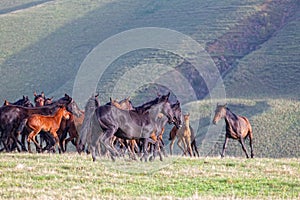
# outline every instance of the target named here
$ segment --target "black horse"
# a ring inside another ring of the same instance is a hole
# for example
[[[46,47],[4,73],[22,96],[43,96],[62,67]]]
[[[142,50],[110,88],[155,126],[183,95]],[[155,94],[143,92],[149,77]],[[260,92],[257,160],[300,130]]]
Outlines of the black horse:
[[[97,107],[97,104],[94,97],[94,101],[90,99],[86,107],[86,116],[90,116],[90,120],[83,124],[81,133],[81,137],[78,150],[80,151],[87,140],[91,140],[92,155],[94,162],[96,158],[95,152],[96,144],[100,141],[109,152],[113,161],[117,153],[111,145],[110,141],[113,136],[128,140],[135,139],[144,139],[144,157],[146,161],[148,155],[147,150],[148,142],[154,142],[150,137],[153,133],[157,134],[159,128],[158,123],[159,113],[167,117],[169,123],[174,123],[179,126],[180,121],[175,119],[173,111],[169,102],[168,103],[169,94],[157,98],[138,107],[134,108],[134,110],[122,110],[110,105],[105,105]],[[157,146],[160,143],[156,143]]]
[[[19,105],[25,107],[33,107],[33,105],[29,99],[28,96],[24,96],[23,94],[23,98],[20,99],[13,103],[9,102],[10,101],[5,100],[3,106],[10,105]]]
[[[2,142],[4,147],[5,148],[0,149],[0,151],[3,151],[4,149],[9,150],[7,149],[13,150],[15,147],[19,151],[16,141],[17,140],[13,137],[6,137],[5,132],[5,131],[3,132],[4,129],[1,128],[2,127],[6,124],[2,125],[0,123],[0,129],[1,135],[0,134],[1,141],[5,140],[9,140],[10,141]],[[9,102],[10,101],[5,100],[3,106],[13,105],[17,105],[25,107],[33,107],[33,105],[29,99],[28,96],[24,96],[23,94],[23,98],[20,99],[13,103]],[[0,108],[0,113],[1,111],[1,110],[5,110],[5,108]],[[10,147],[7,146],[8,142],[10,145]],[[4,139],[5,138],[7,139]]]

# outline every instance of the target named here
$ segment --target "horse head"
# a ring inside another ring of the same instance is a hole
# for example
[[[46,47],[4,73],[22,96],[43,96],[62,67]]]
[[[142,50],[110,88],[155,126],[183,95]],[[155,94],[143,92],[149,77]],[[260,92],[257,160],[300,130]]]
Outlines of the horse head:
[[[213,120],[213,124],[217,124],[219,120],[225,117],[226,115],[226,108],[227,104],[221,105],[218,103],[215,110],[215,114]]]
[[[44,92],[41,92],[41,94],[36,94],[38,93],[34,92],[34,99],[35,105],[36,107],[40,107],[45,105],[45,96]]]
[[[182,115],[181,110],[180,103],[177,99],[176,103],[171,105],[171,107],[173,111],[174,115],[173,119],[174,121],[174,125],[178,128],[180,128],[182,125],[181,117]]]

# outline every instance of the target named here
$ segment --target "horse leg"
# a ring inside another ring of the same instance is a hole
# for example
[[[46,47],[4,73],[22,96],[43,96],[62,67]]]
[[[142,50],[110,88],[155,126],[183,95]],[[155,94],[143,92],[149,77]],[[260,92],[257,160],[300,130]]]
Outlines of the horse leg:
[[[225,135],[225,140],[222,151],[221,156],[223,158],[225,154],[225,151],[227,147],[228,139],[230,139],[226,136]]]
[[[253,135],[251,130],[249,133],[249,138],[250,142],[249,140],[251,151],[251,158],[254,158],[253,145]]]
[[[111,139],[114,135],[115,131],[116,133],[116,128],[111,128],[107,130],[106,130],[104,134],[101,139],[101,141],[102,143],[109,152],[112,160],[115,161],[115,157],[117,154],[117,152],[115,152],[113,147],[110,146],[111,140]]]
[[[188,150],[189,152],[188,148],[188,144],[187,141],[188,143],[187,138],[185,135],[182,139],[184,147],[184,153],[183,153],[186,157]]]
[[[173,153],[173,148],[176,137],[173,137],[170,144],[170,155],[174,154]]]
[[[21,142],[20,146],[21,144],[22,151],[27,151],[25,144],[25,135],[29,134],[28,133],[28,132],[25,127],[27,123],[28,119],[24,119],[20,124],[17,130],[18,135],[21,135]]]
[[[51,148],[50,150],[53,150],[55,153],[55,148],[57,145],[59,153],[62,153],[62,148],[60,142],[60,140],[56,131],[55,130],[51,130],[50,133],[54,138],[55,142],[55,143]]]
[[[240,138],[239,141],[242,146],[242,148],[245,153],[247,158],[249,158],[249,156],[246,148],[245,147],[244,138]]]
[[[153,140],[152,145],[154,145],[153,153],[153,157],[150,158],[150,161],[153,161],[156,157],[157,153],[159,154],[160,160],[161,161],[163,161],[163,159],[162,155],[160,151],[160,144],[159,139],[155,140],[157,141]]]
[[[181,142],[183,142],[183,138],[178,138],[177,145],[182,151],[184,156],[185,151],[183,147],[181,146]]]
[[[146,139],[145,137],[143,140],[142,138],[143,144],[143,155],[140,160],[143,161],[144,158],[145,162],[147,162],[148,156],[148,146],[149,142],[148,138]]]
[[[96,160],[96,149],[98,149],[97,146],[98,148],[100,137],[100,135],[93,134],[92,139],[90,146],[92,152],[91,152],[92,154],[92,158],[94,163]]]
[[[26,136],[28,136],[28,131],[23,130],[21,134],[21,139],[22,147],[22,151],[26,151],[25,152],[27,151],[25,144]]]
[[[41,146],[39,144],[36,140],[36,135],[41,131],[39,130],[37,131],[31,131],[30,134],[29,134],[27,139],[28,145],[30,145],[30,141],[33,141],[35,144],[37,148],[37,151],[41,150]],[[29,147],[30,151],[31,153],[31,150]]]
[[[192,145],[191,143],[193,150],[193,151],[195,158],[197,154],[197,157],[199,157],[199,153],[197,147],[196,140],[195,138],[192,142]]]
[[[191,157],[193,157],[192,149],[191,144],[190,136],[186,136],[185,139],[187,147],[187,150]]]
[[[163,141],[160,137],[159,140],[159,147],[165,157],[169,157],[168,156],[165,150],[165,146]]]

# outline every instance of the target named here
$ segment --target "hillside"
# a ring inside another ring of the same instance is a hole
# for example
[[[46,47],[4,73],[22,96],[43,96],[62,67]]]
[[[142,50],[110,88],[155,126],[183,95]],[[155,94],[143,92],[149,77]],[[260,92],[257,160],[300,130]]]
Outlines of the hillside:
[[[206,80],[201,76],[201,72],[183,57],[163,49],[138,49],[119,56],[107,67],[98,83],[97,90],[100,94],[100,102],[107,102],[110,96],[121,99],[130,95],[135,106],[153,98],[158,93],[165,93],[170,85],[177,89],[172,91],[171,100],[180,99],[183,105],[183,112],[190,112],[194,116],[193,122],[201,148],[202,155],[218,155],[223,141],[223,132],[217,132],[210,136],[206,135],[216,103],[222,101],[228,101],[234,112],[247,116],[253,124],[256,140],[257,157],[300,157],[296,147],[300,142],[299,133],[300,59],[300,22],[299,1],[295,0],[282,1],[255,0],[247,1],[234,0],[216,1],[183,1],[179,0],[169,1],[127,0],[86,0],[49,1],[43,0],[5,0],[0,2],[0,100],[14,101],[27,94],[33,100],[33,91],[45,92],[47,96],[58,98],[65,93],[72,94],[74,81],[82,63],[99,44],[117,34],[130,29],[146,27],[157,27],[175,30],[192,38],[205,50],[204,55],[210,58],[209,62],[203,61],[203,65],[208,68],[206,76],[210,76],[209,71],[215,67],[220,73],[223,80],[227,99],[211,99]],[[230,142],[228,152],[229,156],[243,156],[239,145]],[[117,51],[122,48],[112,44],[104,53]],[[189,51],[190,47],[183,42],[181,46],[182,50]],[[159,82],[156,75],[169,83]],[[133,85],[133,83],[143,83],[149,81],[144,85]],[[113,90],[119,86],[123,92]],[[125,92],[130,89],[134,89],[133,93]],[[170,69],[173,74],[169,79]],[[83,109],[84,103],[79,103]]]
[[[286,2],[278,1],[270,3],[259,0],[248,2],[234,1],[226,2],[204,1],[200,3],[196,1],[160,2],[138,1],[127,1],[111,2],[102,0],[94,1],[67,1],[61,2],[47,1],[27,1],[21,4],[21,1],[15,1],[15,5],[10,1],[3,1],[1,19],[1,44],[0,65],[1,73],[5,78],[0,80],[1,90],[1,98],[15,99],[20,97],[21,90],[25,94],[29,95],[36,90],[57,95],[63,93],[66,89],[70,94],[73,81],[79,67],[83,60],[90,51],[103,40],[119,32],[138,27],[160,27],[172,29],[191,36],[206,48],[211,55],[222,74],[231,67],[235,67],[237,60],[260,47],[276,33],[282,31],[282,37],[288,36],[287,43],[277,44],[281,50],[289,42],[298,41],[282,28],[285,24],[296,23],[298,16],[294,14],[298,10],[296,1],[290,1]],[[165,53],[141,51],[137,54],[133,53],[121,58],[112,64],[111,70],[107,76],[112,77],[109,81],[105,80],[98,86],[102,93],[108,93],[101,95],[102,99],[110,93],[109,89],[103,90],[103,88],[111,88],[115,83],[115,79],[121,76],[125,71],[111,75],[118,69],[126,67],[131,68],[143,63],[155,63],[170,64],[169,54],[167,58],[162,57]],[[198,98],[203,98],[208,92],[205,88],[205,83],[189,64],[183,63],[175,66],[190,82]],[[266,33],[251,34],[250,30],[258,23]],[[178,57],[173,59],[175,63],[181,62]],[[289,72],[284,71],[285,76],[289,76]],[[237,41],[232,41],[233,34]],[[270,18],[262,18],[265,14]],[[247,35],[239,35],[243,31]],[[290,60],[288,55],[284,60]],[[293,33],[297,33],[295,26]],[[226,60],[221,63],[222,57]],[[244,39],[249,36],[248,40]]]

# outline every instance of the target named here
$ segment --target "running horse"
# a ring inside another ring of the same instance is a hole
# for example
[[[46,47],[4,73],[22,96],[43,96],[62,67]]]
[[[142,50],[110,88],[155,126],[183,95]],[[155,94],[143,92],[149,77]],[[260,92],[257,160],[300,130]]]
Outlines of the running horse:
[[[213,119],[213,124],[217,124],[220,119],[224,118],[225,120],[226,126],[226,130],[225,141],[223,147],[222,154],[221,152],[221,157],[224,157],[226,147],[227,147],[228,140],[229,138],[234,139],[239,141],[242,146],[242,148],[245,153],[247,158],[249,158],[249,155],[245,147],[245,142],[244,142],[247,137],[249,137],[250,143],[251,154],[251,158],[255,157],[254,156],[253,149],[253,139],[252,128],[249,121],[246,117],[242,116],[239,116],[235,114],[227,108],[227,104],[223,105],[221,105],[217,104],[215,112],[215,115]]]
[[[96,144],[100,139],[101,144],[108,150],[114,161],[117,154],[111,146],[110,142],[112,137],[116,136],[120,138],[128,140],[137,139],[144,139],[144,157],[146,161],[148,155],[147,148],[148,142],[152,142],[150,137],[153,132],[158,130],[157,119],[160,112],[167,117],[169,123],[179,123],[174,120],[174,115],[169,102],[168,101],[169,94],[164,96],[156,98],[155,100],[148,102],[140,107],[133,110],[122,110],[112,105],[105,105],[97,107],[97,103],[93,103],[93,101],[87,101],[93,106],[85,106],[91,110],[85,114],[90,117],[91,115],[89,124],[93,124],[90,129],[92,130],[94,126],[98,131],[85,131],[81,135],[80,150],[82,150],[82,147],[86,140],[87,136],[93,138],[93,134],[97,133],[102,132],[99,136],[95,137],[96,140],[92,139],[91,142]],[[94,162],[96,158],[93,149],[92,154],[93,160]],[[92,134],[89,136],[87,135]]]

